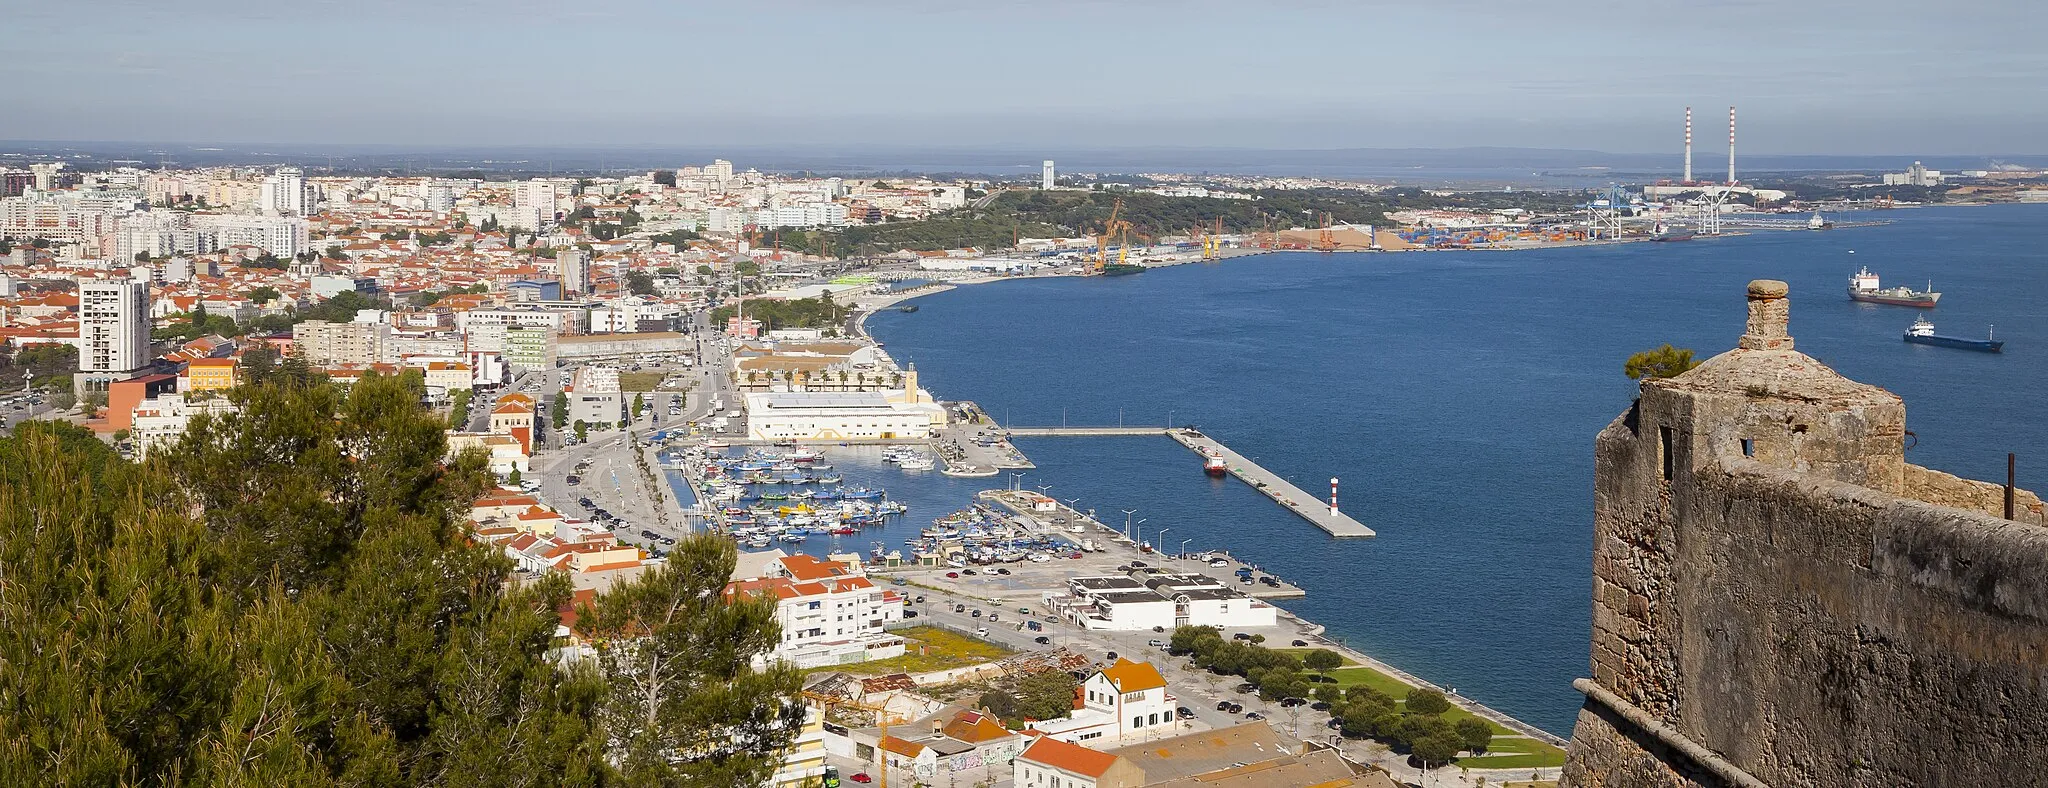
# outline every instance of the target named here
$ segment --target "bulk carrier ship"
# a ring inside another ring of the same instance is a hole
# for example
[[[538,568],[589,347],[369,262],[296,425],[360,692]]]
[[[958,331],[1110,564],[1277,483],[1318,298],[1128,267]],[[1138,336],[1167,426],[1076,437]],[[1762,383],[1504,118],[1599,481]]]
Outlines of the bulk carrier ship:
[[[1848,295],[1853,301],[1925,308],[1935,307],[1941,294],[1931,290],[1931,282],[1927,291],[1914,291],[1907,287],[1880,288],[1880,278],[1863,266],[1850,280]]]

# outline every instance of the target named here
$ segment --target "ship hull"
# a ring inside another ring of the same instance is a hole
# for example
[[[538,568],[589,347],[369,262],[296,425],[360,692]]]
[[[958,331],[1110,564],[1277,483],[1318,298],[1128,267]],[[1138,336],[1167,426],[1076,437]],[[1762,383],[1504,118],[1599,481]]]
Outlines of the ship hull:
[[[1208,467],[1204,469],[1205,474],[1210,477],[1220,478],[1227,475],[1226,469],[1218,467]]]
[[[1109,264],[1104,266],[1100,273],[1105,276],[1118,276],[1142,273],[1146,270],[1146,266],[1131,264]]]
[[[1908,297],[1885,296],[1852,291],[1848,294],[1851,300],[1860,302],[1923,308],[1930,308],[1936,306],[1939,296],[1935,295]]]
[[[1675,231],[1651,236],[1649,240],[1653,242],[1673,242],[1688,241],[1692,240],[1696,237],[1696,233],[1692,231]]]
[[[1981,340],[1942,336],[1918,336],[1909,334],[1904,336],[1904,340],[1909,343],[1993,353],[2002,353],[2003,340]]]

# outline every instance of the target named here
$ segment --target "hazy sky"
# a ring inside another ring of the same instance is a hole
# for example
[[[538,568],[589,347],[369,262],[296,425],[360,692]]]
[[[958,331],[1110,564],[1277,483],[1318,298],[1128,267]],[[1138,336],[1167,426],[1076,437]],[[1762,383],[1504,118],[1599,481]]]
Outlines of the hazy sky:
[[[1696,143],[1706,159],[1725,147],[1725,107],[1738,104],[1746,153],[2048,153],[2048,3],[2041,0],[1514,0],[1204,2],[1048,0],[592,0],[0,0],[0,139],[439,144],[900,144],[957,146],[1554,147],[1640,152],[1676,150],[1683,106],[1694,106]]]

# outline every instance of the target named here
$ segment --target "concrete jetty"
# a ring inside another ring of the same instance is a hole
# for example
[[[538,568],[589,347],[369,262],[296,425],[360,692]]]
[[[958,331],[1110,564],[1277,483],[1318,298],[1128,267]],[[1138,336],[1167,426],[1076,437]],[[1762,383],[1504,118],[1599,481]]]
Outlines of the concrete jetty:
[[[1281,477],[1196,430],[1179,429],[1166,432],[1171,438],[1199,454],[1213,454],[1224,459],[1229,473],[1334,536],[1342,538],[1359,538],[1376,536],[1374,531],[1340,511],[1333,511],[1326,501],[1301,489]]]
[[[1004,432],[1011,437],[1167,436],[1198,454],[1213,454],[1224,459],[1229,473],[1281,505],[1337,538],[1360,538],[1376,536],[1373,530],[1340,511],[1332,512],[1326,501],[1305,491],[1217,441],[1194,429],[1154,427],[1023,427],[1005,428]]]

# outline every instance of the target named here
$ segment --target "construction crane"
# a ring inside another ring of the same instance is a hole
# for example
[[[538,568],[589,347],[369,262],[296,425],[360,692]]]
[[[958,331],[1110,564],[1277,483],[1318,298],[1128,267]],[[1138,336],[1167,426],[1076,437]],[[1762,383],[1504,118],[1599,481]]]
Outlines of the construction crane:
[[[1332,215],[1326,211],[1322,217],[1322,225],[1319,231],[1316,246],[1318,250],[1326,253],[1335,252],[1336,246],[1332,224]]]
[[[873,713],[880,731],[877,741],[878,784],[879,788],[887,788],[889,769],[886,750],[881,746],[889,737],[889,726],[907,721],[886,708],[886,698],[880,706],[837,696],[808,691],[804,691],[801,696],[822,705],[828,720],[833,707],[845,707]]]

